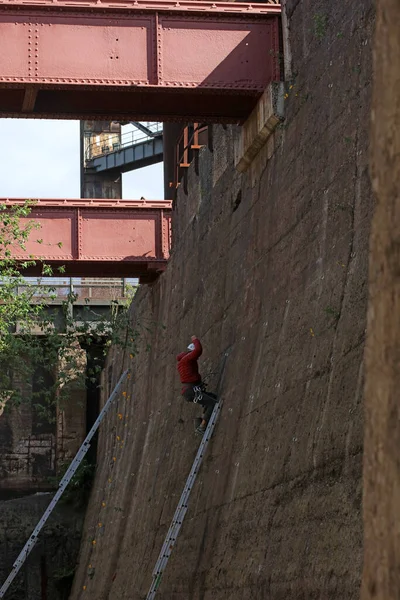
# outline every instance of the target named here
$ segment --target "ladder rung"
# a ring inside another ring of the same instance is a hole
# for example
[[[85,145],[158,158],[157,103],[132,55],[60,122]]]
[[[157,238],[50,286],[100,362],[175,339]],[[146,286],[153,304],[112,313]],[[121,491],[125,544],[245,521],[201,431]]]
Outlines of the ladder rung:
[[[155,578],[150,587],[146,600],[153,600],[160,583],[162,575],[165,569],[183,523],[184,518],[188,509],[188,502],[190,494],[195,482],[208,442],[209,442],[221,409],[220,403],[216,403],[212,415],[200,444],[190,472],[176,510],[169,528],[153,571],[153,578]]]

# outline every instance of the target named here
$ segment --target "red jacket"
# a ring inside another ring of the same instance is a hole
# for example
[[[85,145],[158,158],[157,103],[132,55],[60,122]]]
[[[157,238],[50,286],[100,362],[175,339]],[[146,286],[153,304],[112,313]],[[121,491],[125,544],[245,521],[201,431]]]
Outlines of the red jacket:
[[[177,366],[180,377],[182,383],[195,383],[201,381],[201,379],[198,368],[197,360],[202,353],[202,347],[200,342],[197,338],[193,341],[195,348],[193,351],[187,351],[182,353],[177,356],[178,365]]]

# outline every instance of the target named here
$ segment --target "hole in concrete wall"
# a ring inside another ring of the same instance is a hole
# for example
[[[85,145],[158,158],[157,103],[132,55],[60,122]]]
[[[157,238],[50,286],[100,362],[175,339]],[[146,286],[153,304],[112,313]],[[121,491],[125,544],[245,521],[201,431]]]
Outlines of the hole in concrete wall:
[[[104,347],[100,339],[95,343],[94,341],[86,346],[82,343],[82,347],[86,350],[87,356],[86,391],[86,432],[88,433],[99,415],[100,403],[100,376],[99,367],[102,369],[104,365],[104,355],[103,353]],[[93,438],[93,440],[86,456],[89,464],[95,464],[97,453],[98,431]]]
[[[56,410],[54,400],[54,377],[45,367],[38,365],[33,372],[32,381],[32,435],[49,434],[54,433],[54,423]]]
[[[242,192],[240,189],[238,193],[237,193],[235,201],[233,202],[232,211],[233,212],[235,212],[239,206],[242,200]]]

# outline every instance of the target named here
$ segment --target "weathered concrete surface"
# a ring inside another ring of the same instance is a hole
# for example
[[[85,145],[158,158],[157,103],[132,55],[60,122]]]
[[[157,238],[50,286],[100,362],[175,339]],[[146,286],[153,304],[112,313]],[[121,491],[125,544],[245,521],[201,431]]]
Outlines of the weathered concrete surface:
[[[6,600],[66,600],[71,580],[67,575],[73,573],[80,540],[83,521],[83,513],[65,505],[59,506],[50,518],[31,554],[7,593]],[[8,576],[14,562],[31,533],[50,502],[53,494],[37,494],[32,496],[0,502],[0,587]]]
[[[14,492],[17,497],[21,492],[32,492],[42,490],[51,490],[53,486],[49,479],[54,478],[64,464],[72,460],[86,435],[86,391],[79,382],[79,375],[86,370],[86,353],[79,349],[72,350],[74,357],[75,378],[70,374],[71,380],[64,389],[64,397],[51,405],[42,397],[32,397],[32,390],[37,391],[42,388],[49,390],[55,383],[51,380],[45,380],[42,372],[33,371],[30,378],[26,377],[23,381],[14,381],[15,386],[21,390],[22,401],[20,405],[14,405],[0,415],[0,499],[9,498]],[[48,412],[41,413],[35,409],[35,404],[41,402]],[[61,361],[57,368],[67,371],[66,365]]]
[[[189,170],[189,196],[179,193],[174,220],[174,249],[168,270],[152,288],[139,290],[132,316],[144,329],[138,359],[113,355],[105,375],[108,391],[126,365],[134,365],[133,379],[101,432],[96,482],[86,520],[84,540],[71,600],[143,600],[151,581],[151,573],[199,443],[192,430],[192,418],[198,411],[181,401],[174,357],[196,333],[206,346],[201,363],[202,372],[219,370],[224,352],[229,352],[221,391],[224,405],[217,431],[195,487],[184,527],[158,594],[159,600],[313,600],[359,599],[362,556],[362,521],[361,512],[363,356],[366,323],[368,240],[373,204],[368,172],[368,133],[371,79],[371,43],[374,18],[372,2],[303,2],[290,2],[290,40],[295,78],[288,90],[286,123],[274,134],[274,143],[250,177],[234,171],[233,145],[239,130],[215,128],[214,154],[202,150],[198,174]]]
[[[400,5],[397,0],[378,0],[374,68],[375,75],[372,120],[372,177],[377,199],[377,205],[373,221],[371,240],[370,273],[370,295],[368,319],[366,401],[365,453],[364,470],[365,482],[364,495],[365,551],[362,600],[397,600],[400,595],[400,461],[400,432],[399,409],[400,369],[400,112]]]

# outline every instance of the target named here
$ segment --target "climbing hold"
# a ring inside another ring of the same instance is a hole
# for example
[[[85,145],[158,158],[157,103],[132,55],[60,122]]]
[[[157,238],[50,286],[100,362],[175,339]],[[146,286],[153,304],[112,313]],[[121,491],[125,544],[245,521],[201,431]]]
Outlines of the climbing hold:
[[[85,584],[82,589],[85,591],[87,587]]]
[[[312,328],[310,328],[310,333],[313,338],[315,336],[314,332]]]
[[[113,461],[115,462],[116,461],[116,457],[113,457]]]
[[[125,397],[127,396],[127,392],[125,391],[121,394]]]
[[[98,527],[102,527],[102,523],[100,523],[102,522],[98,523]]]
[[[104,506],[105,508],[106,504],[103,500],[102,505],[103,508]]]
[[[121,421],[123,416],[121,413],[118,413],[118,417]]]
[[[116,436],[117,441],[120,441],[120,436]]]
[[[92,540],[92,545],[95,546],[97,542],[95,541],[97,540]]]

